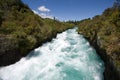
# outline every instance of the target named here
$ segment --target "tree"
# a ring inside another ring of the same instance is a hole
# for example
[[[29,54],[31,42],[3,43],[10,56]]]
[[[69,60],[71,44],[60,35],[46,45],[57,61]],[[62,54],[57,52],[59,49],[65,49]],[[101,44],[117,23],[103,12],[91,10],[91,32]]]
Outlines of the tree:
[[[113,7],[116,8],[120,8],[120,0],[116,0],[114,3]]]

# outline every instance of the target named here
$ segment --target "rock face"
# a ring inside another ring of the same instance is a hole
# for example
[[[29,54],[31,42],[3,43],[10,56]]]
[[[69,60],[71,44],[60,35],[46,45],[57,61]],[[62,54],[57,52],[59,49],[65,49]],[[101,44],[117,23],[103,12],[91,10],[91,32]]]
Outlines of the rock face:
[[[19,60],[21,55],[17,55],[19,54],[19,52],[16,48],[15,50],[15,46],[13,46],[11,40],[7,39],[7,37],[5,36],[0,36],[0,66],[7,65],[11,64],[9,63],[13,63],[18,60]],[[16,58],[16,56],[17,56],[17,57]]]

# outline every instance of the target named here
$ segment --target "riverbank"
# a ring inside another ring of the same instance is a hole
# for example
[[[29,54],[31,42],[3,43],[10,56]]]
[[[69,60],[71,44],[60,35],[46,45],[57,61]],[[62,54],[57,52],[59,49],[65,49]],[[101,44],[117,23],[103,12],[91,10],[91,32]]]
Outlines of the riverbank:
[[[49,42],[54,38],[55,38],[57,34],[62,32],[65,31],[64,29],[63,31],[59,32],[58,32],[55,34],[51,36],[49,36],[45,39],[42,41],[36,43],[32,48],[27,50],[25,54],[24,52],[24,56],[22,52],[21,54],[21,51],[18,49],[13,48],[10,46],[5,46],[7,43],[7,45],[11,45],[12,43],[11,41],[9,44],[8,39],[6,42],[5,37],[3,39],[1,35],[0,40],[0,41],[3,46],[1,47],[0,54],[1,52],[0,57],[0,67],[5,66],[7,66],[13,64],[21,59],[21,58],[26,56],[27,55],[33,50],[38,47],[47,42]],[[5,50],[7,49],[5,48],[10,49],[9,51]],[[67,27],[66,31],[68,29]]]
[[[91,39],[85,38],[90,42],[91,46],[93,46],[97,53],[101,58],[104,62],[105,64],[105,69],[103,74],[104,76],[104,80],[120,80],[120,71],[118,67],[116,67],[116,65],[114,61],[111,57],[111,56],[108,55],[108,52],[107,54],[105,49],[101,49],[100,46],[99,44],[98,46],[98,41],[99,40],[95,39],[92,41],[89,40]]]
[[[99,55],[100,55],[103,60],[104,60],[106,69],[105,68],[104,76],[105,80],[120,80],[120,53],[119,55],[120,51],[120,26],[119,28],[120,24],[119,25],[120,21],[120,8],[118,7],[114,7],[114,6],[110,8],[109,8],[104,11],[102,15],[98,15],[94,17],[91,20],[90,18],[83,20],[79,22],[78,21],[79,30],[78,28],[78,33],[84,35],[87,40],[88,38],[88,40],[91,44],[96,50]]]
[[[46,18],[47,19],[44,19],[39,16],[35,14],[34,13],[29,7],[20,0],[1,0],[0,3],[0,66],[4,66],[12,64],[18,61],[23,57],[27,55],[30,51],[41,45],[45,42],[49,41],[54,37],[56,37],[57,33],[63,32],[64,31],[70,28],[74,27],[74,25],[70,23],[64,22],[60,22],[59,20]]]

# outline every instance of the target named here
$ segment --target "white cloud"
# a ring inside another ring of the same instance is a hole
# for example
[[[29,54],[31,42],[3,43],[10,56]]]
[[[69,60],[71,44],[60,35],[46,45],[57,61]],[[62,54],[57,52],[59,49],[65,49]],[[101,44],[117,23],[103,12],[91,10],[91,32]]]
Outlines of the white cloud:
[[[50,9],[49,9],[44,6],[40,6],[39,8],[38,6],[38,10],[44,12],[50,12]]]
[[[32,10],[33,12],[43,18],[48,18],[53,19],[53,16],[52,15],[48,15],[44,13],[39,13],[38,11]]]
[[[43,18],[48,18],[53,19],[53,16],[45,14],[46,13],[42,13],[39,15]]]
[[[32,10],[35,14],[39,14],[37,11],[33,10]]]

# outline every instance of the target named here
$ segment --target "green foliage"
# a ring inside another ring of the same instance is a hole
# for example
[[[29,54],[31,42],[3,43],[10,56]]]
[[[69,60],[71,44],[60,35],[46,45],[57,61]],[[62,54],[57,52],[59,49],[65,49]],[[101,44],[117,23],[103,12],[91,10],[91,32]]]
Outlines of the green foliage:
[[[10,44],[11,43],[13,44],[12,49],[16,49],[17,50],[23,55],[27,54],[27,52],[35,47],[39,44],[42,44],[42,42],[45,42],[49,40],[55,36],[58,32],[61,32],[69,28],[75,27],[74,26],[74,25],[70,23],[61,22],[54,19],[55,20],[49,19],[43,19],[37,15],[32,12],[28,7],[28,6],[22,3],[21,0],[0,0],[0,36],[5,37],[6,41],[3,43],[2,44],[7,43],[8,40]],[[12,48],[8,46],[5,50],[9,50]],[[2,46],[3,49],[7,44]],[[1,45],[1,42],[0,44]]]

